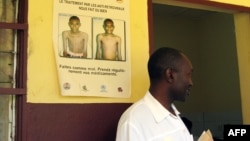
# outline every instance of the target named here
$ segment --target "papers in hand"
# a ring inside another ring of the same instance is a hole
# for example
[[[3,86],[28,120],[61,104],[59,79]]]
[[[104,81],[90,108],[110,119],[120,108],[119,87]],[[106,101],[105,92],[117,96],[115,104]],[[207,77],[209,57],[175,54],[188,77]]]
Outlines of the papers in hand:
[[[213,141],[213,138],[211,133],[209,129],[207,131],[203,131],[201,135],[198,139],[198,141]]]

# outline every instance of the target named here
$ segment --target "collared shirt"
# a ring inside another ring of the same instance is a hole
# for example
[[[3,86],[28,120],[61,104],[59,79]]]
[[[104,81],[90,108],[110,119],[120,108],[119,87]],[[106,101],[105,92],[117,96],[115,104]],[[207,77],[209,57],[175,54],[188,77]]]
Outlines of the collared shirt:
[[[135,103],[129,108],[124,112],[119,121],[116,138],[116,141],[193,141],[193,137],[189,132],[179,115],[180,114],[174,105],[172,103],[172,107],[176,115],[171,114],[168,110],[163,107],[148,91],[144,97],[144,98]]]

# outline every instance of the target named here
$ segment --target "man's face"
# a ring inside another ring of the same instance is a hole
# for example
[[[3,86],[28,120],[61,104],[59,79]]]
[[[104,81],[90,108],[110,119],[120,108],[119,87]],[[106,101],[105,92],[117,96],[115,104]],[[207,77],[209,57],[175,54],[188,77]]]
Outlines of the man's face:
[[[80,21],[76,19],[72,19],[74,20],[70,20],[69,25],[69,26],[71,30],[71,32],[76,33],[74,32],[78,32],[81,25]]]
[[[183,58],[178,65],[178,70],[173,74],[174,76],[174,81],[173,86],[171,90],[172,95],[174,99],[174,100],[179,101],[185,101],[186,96],[190,94],[190,89],[192,86],[193,85],[191,76],[193,71],[192,65],[189,59],[184,55],[183,54]]]
[[[104,28],[105,32],[109,34],[112,34],[114,29],[114,24],[113,23],[108,21],[108,22],[105,23]]]

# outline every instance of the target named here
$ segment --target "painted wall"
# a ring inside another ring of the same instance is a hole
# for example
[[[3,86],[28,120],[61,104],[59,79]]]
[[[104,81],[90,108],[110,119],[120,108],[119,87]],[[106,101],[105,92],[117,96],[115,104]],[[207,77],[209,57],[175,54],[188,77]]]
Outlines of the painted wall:
[[[60,95],[54,52],[52,41],[53,0],[36,1],[30,0],[29,3],[29,15],[28,19],[29,25],[28,50],[28,84],[27,102],[24,106],[24,114],[22,120],[23,124],[22,129],[22,140],[27,141],[67,141],[71,140],[78,141],[95,141],[106,140],[110,141],[115,140],[116,129],[119,118],[124,111],[130,104],[143,96],[148,88],[148,83],[147,69],[146,65],[149,54],[148,14],[147,9],[147,1],[145,0],[130,1],[130,9],[131,17],[130,22],[131,32],[131,39],[132,87],[132,98],[124,99],[89,97],[64,97]]]
[[[42,1],[29,1],[29,19],[28,17],[29,25],[28,54],[28,102],[33,103],[99,103],[122,102],[131,102],[135,101],[141,97],[146,91],[148,87],[148,81],[146,65],[149,54],[148,24],[147,7],[147,1],[145,0],[130,1],[131,25],[131,46],[132,78],[132,91],[131,98],[125,99],[100,98],[96,97],[64,97],[60,95],[58,79],[56,68],[55,58],[53,50],[52,39],[52,17],[53,1],[49,0],[44,0]],[[138,10],[138,5],[140,5],[140,10]]]
[[[250,26],[250,17],[249,13],[237,13],[239,14],[235,14],[234,18],[235,18],[236,31],[237,49],[238,58],[239,68],[240,83],[241,91],[242,111],[243,113],[243,122],[246,124],[250,124],[250,113],[249,109],[250,105],[250,99],[249,95],[250,89],[249,85],[250,83],[250,52]]]
[[[132,94],[131,98],[127,99],[97,98],[81,97],[63,97],[60,95],[55,61],[52,43],[52,17],[53,1],[50,0],[36,1],[29,0],[29,32],[28,55],[28,102],[25,106],[26,109],[25,114],[27,114],[24,118],[26,124],[23,128],[23,140],[30,141],[53,141],[58,140],[63,141],[72,140],[76,141],[89,140],[93,141],[106,140],[114,140],[115,135],[116,125],[121,114],[130,104],[116,104],[122,101],[122,103],[133,102],[143,96],[148,87],[148,79],[146,65],[149,52],[149,42],[147,14],[147,1],[145,0],[130,1],[131,15],[131,41],[132,73]],[[244,43],[238,51],[238,54],[242,55],[240,61],[239,60],[241,85],[245,87],[240,89],[244,96],[243,111],[245,118],[245,123],[250,123],[250,114],[246,112],[247,108],[249,105],[248,99],[250,74],[248,73],[250,69],[249,50],[249,43]],[[243,24],[245,28],[243,29],[249,29],[249,25],[245,25],[245,21],[249,21],[249,14],[239,24]],[[92,102],[101,104],[79,104],[82,103],[94,103]],[[250,35],[249,30],[243,33]],[[245,40],[249,40],[243,35]]]

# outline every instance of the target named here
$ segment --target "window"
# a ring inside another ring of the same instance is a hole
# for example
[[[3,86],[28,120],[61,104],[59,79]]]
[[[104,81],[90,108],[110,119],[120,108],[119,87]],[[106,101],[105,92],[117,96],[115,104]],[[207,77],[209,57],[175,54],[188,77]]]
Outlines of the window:
[[[0,0],[0,141],[8,141],[21,140],[21,134],[19,132],[22,127],[22,120],[18,120],[22,118],[23,107],[25,100],[26,89],[27,63],[27,31],[28,29],[27,18],[28,0]]]

